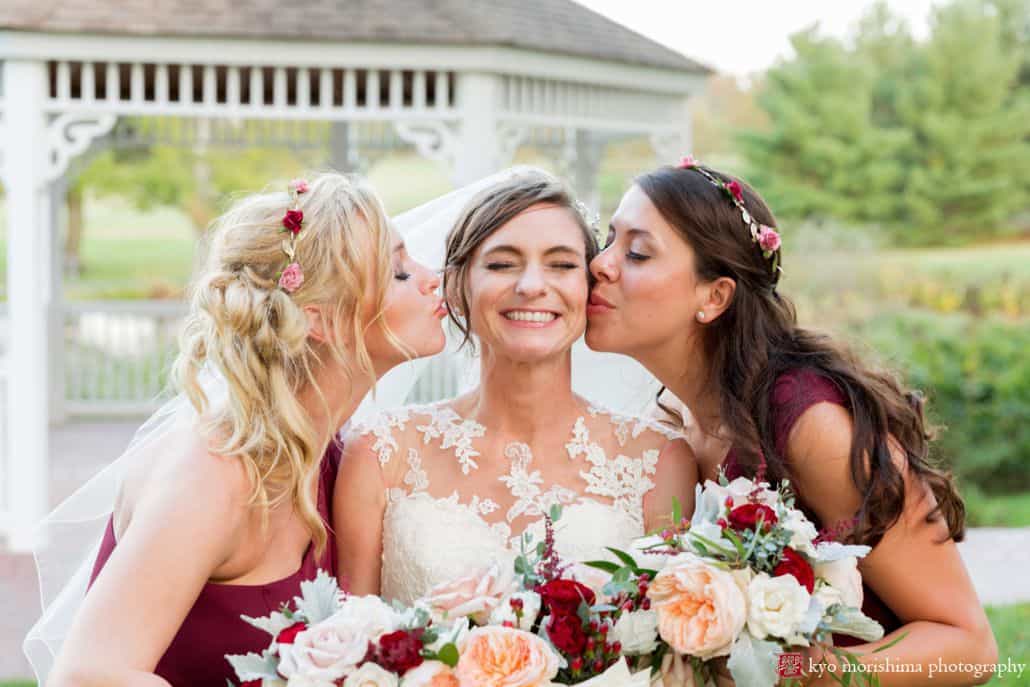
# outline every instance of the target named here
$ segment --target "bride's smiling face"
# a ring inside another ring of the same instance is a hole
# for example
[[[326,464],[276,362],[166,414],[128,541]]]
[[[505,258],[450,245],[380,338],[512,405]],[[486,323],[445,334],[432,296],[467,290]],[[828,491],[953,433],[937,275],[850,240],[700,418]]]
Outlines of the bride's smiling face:
[[[486,352],[520,362],[533,362],[568,353],[576,339],[583,334],[586,324],[586,306],[588,295],[588,276],[583,232],[569,209],[551,205],[538,204],[520,213],[484,240],[472,257],[467,284],[471,327]]]

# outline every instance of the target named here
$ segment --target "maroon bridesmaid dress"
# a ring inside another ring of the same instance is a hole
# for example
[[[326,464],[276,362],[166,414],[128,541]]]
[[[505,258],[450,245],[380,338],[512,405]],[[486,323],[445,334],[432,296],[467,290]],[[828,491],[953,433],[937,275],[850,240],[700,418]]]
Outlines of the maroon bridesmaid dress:
[[[829,402],[848,408],[848,401],[839,388],[829,379],[810,369],[798,368],[782,374],[774,383],[772,409],[774,428],[774,441],[779,455],[785,455],[790,432],[803,413],[816,403]],[[864,595],[863,612],[869,617],[877,621],[884,627],[885,633],[889,633],[901,626],[900,620],[882,600],[867,585],[863,584]],[[731,448],[723,462],[723,469],[728,479],[745,476],[743,467],[739,463],[736,450]],[[795,488],[796,504],[819,529],[824,526],[805,503],[803,494],[798,493]],[[835,634],[834,643],[838,646],[851,646],[863,642],[848,636]]]
[[[309,545],[299,569],[291,575],[280,580],[263,585],[206,584],[156,668],[155,673],[176,687],[226,687],[228,679],[234,684],[239,683],[225,655],[263,651],[271,641],[271,636],[241,620],[240,616],[262,617],[267,615],[300,593],[300,582],[313,579],[320,568],[335,576],[337,572],[336,548],[331,526],[332,492],[340,461],[341,447],[335,440],[322,458],[318,492],[318,509],[327,527],[328,541],[323,555],[316,559],[313,543]],[[90,584],[95,580],[116,546],[113,519],[109,523],[92,573]]]

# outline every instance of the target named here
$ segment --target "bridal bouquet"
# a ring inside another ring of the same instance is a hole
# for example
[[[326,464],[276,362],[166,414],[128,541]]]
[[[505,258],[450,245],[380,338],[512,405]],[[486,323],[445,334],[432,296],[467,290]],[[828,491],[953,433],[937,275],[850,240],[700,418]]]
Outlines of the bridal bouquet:
[[[632,642],[632,632],[624,632],[617,622],[621,609],[611,604],[603,590],[610,576],[591,567],[564,563],[554,550],[553,522],[560,518],[561,508],[554,506],[545,522],[546,538],[534,544],[529,534],[523,534],[520,551],[513,561],[491,563],[488,567],[462,578],[433,588],[421,603],[428,607],[433,618],[442,621],[457,617],[466,618],[476,627],[458,641],[460,657],[454,672],[462,687],[543,687],[551,685],[574,684],[590,687],[647,687],[650,683],[649,671],[632,673],[624,656],[623,636]]]
[[[451,677],[451,669],[457,662],[458,654],[455,642],[468,631],[467,623],[434,624],[426,608],[391,606],[375,596],[354,596],[342,594],[334,577],[320,570],[315,579],[301,583],[301,595],[293,600],[293,609],[286,607],[263,618],[242,617],[245,621],[270,634],[270,646],[260,654],[226,656],[243,687],[397,687],[457,687],[458,682]]]
[[[633,628],[634,646],[623,640],[623,653],[641,656],[637,661],[668,672],[670,664],[689,665],[692,675],[683,678],[701,685],[712,680],[712,659],[728,657],[727,666],[737,687],[773,687],[783,677],[800,676],[800,672],[788,673],[781,657],[793,657],[796,670],[801,659],[796,647],[823,646],[842,663],[854,664],[856,656],[832,646],[831,633],[842,633],[871,642],[883,637],[883,627],[862,613],[862,583],[856,562],[871,549],[827,540],[796,506],[787,483],[774,490],[766,483],[740,478],[728,483],[723,477],[719,483],[709,481],[697,487],[695,512],[688,521],[674,505],[673,528],[635,542],[632,553],[612,550],[621,562],[593,561],[590,565],[612,576],[606,588],[623,612],[616,625]],[[872,673],[844,671],[837,679],[877,681]]]

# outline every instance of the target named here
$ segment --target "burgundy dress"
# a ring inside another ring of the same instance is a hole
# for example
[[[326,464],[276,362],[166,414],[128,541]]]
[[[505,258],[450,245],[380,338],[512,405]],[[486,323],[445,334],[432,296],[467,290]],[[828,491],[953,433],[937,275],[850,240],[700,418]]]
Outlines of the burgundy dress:
[[[847,398],[832,381],[810,369],[796,369],[785,373],[778,378],[773,389],[773,403],[774,441],[779,455],[785,455],[790,432],[803,413],[816,403],[829,402],[848,408]],[[901,626],[900,620],[868,586],[863,584],[864,595],[863,612],[883,626],[886,634]],[[731,448],[723,462],[724,472],[729,480],[745,475],[743,467],[739,464],[736,450]],[[824,526],[806,505],[802,494],[795,492],[797,506],[807,515],[819,529]],[[834,643],[838,646],[849,646],[862,643],[857,639],[843,635],[834,635]]]
[[[239,616],[263,617],[299,594],[299,582],[313,579],[320,568],[335,576],[337,571],[336,548],[331,526],[332,491],[340,461],[341,447],[333,441],[322,459],[318,493],[318,509],[326,525],[328,538],[324,554],[316,559],[313,542],[305,552],[300,569],[286,578],[264,585],[206,584],[156,668],[155,673],[176,687],[226,687],[228,679],[234,684],[240,684],[224,655],[263,651],[271,641],[270,635],[244,622]],[[95,580],[116,546],[112,519],[107,528],[91,577],[90,584]]]

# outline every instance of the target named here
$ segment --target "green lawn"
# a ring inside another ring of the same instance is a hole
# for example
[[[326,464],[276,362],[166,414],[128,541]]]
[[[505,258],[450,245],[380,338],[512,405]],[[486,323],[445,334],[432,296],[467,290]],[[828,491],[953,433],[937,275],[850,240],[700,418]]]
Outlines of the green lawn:
[[[1015,663],[1030,663],[1030,603],[1013,606],[989,608],[988,615],[994,629],[999,648],[999,663],[1004,664],[1008,659]],[[995,677],[990,684],[1000,687],[1030,687],[1030,665],[1019,678],[1013,675],[1002,678]],[[15,681],[11,682],[0,682],[0,687],[35,687],[35,683],[26,681]]]
[[[1030,527],[1030,493],[986,495],[977,492],[964,493],[969,525],[979,527]]]

